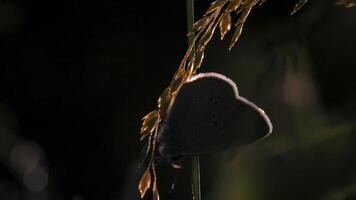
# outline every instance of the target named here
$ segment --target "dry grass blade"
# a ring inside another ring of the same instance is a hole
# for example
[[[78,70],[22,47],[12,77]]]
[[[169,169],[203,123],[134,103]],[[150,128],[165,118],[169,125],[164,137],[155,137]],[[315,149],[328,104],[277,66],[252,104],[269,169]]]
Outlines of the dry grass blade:
[[[194,24],[193,28],[195,32],[205,29],[207,25],[208,25],[212,18],[209,16],[205,17],[204,17],[196,22]]]
[[[248,7],[256,4],[259,0],[243,0],[242,5],[248,6]]]
[[[156,180],[154,180],[152,192],[153,196],[153,200],[160,200],[159,193],[157,187],[157,185]]]
[[[158,125],[160,121],[160,117],[162,116],[158,116],[158,119],[156,120],[155,129],[154,133],[150,136],[152,137],[151,144],[152,145],[151,149],[151,155],[150,162],[147,169],[149,170],[150,166],[151,167],[153,175],[153,182],[154,186],[152,191],[154,196],[153,197],[154,200],[156,199],[159,200],[159,196],[157,188],[157,178],[155,168],[154,157],[156,142],[157,137],[158,133]]]
[[[253,5],[244,10],[244,11],[241,15],[237,23],[235,24],[236,28],[236,29],[233,35],[232,39],[230,43],[229,50],[233,49],[232,48],[236,43],[241,35],[244,24],[251,11],[253,7]]]
[[[179,68],[175,75],[173,80],[172,81],[170,86],[172,95],[176,92],[184,81],[185,75],[185,68]]]
[[[209,14],[214,12],[218,9],[220,9],[226,4],[228,0],[217,0],[215,1],[214,1],[204,15],[205,16],[209,15]]]
[[[232,39],[230,43],[229,50],[231,50],[238,40],[241,35],[243,27],[244,24],[242,23],[243,24],[239,24],[234,33]]]
[[[243,13],[243,12],[251,7],[252,7],[258,3],[260,1],[258,0],[243,0],[240,7],[236,12],[236,14],[240,14]]]
[[[193,75],[195,73],[197,69],[199,69],[201,65],[204,58],[204,51],[198,50],[197,52],[196,50],[195,61],[194,67],[195,67],[193,71]]]
[[[151,199],[155,200],[159,200],[160,199],[157,187],[157,177],[155,169],[155,165],[153,161],[152,160],[151,170],[152,168],[153,178],[153,186],[152,190],[153,198]],[[157,135],[157,131],[156,129],[155,136],[156,137]],[[155,146],[154,143],[153,146]]]
[[[229,12],[227,12],[223,14],[222,19],[221,19],[219,24],[221,36],[221,40],[222,40],[227,32],[230,31],[231,27],[231,16]]]
[[[204,33],[199,40],[197,46],[197,50],[199,51],[203,51],[211,39],[214,33],[218,23],[215,23],[216,20],[219,15],[220,11],[220,7],[219,9],[215,11],[213,15],[213,19],[210,23],[208,27]]]
[[[158,101],[158,106],[160,115],[163,117],[165,116],[170,106],[172,98],[171,89],[170,87],[167,87],[163,92],[159,98]]]
[[[354,7],[356,4],[355,0],[339,0],[334,3],[337,5],[343,6],[347,8]]]
[[[150,146],[151,140],[151,136],[148,141],[145,144],[141,151],[138,164],[138,168],[140,168],[144,162],[147,157],[149,153],[150,148],[151,144]]]
[[[138,188],[138,189],[140,193],[141,198],[143,198],[147,190],[150,188],[151,184],[151,175],[149,170],[149,166],[145,171],[139,183]]]
[[[242,2],[242,0],[233,0],[232,2],[231,0],[227,7],[227,11],[230,12],[237,10],[240,6]]]
[[[141,129],[141,133],[142,135],[151,134],[154,129],[154,126],[156,121],[158,117],[158,111],[154,110],[149,113],[142,119],[143,121]]]
[[[146,133],[144,134],[142,134],[140,138],[140,141],[144,140],[146,137],[150,135],[151,134]]]
[[[294,7],[292,13],[291,11],[291,15],[292,15],[299,11],[308,1],[309,0],[299,0],[295,6]]]
[[[195,54],[191,59],[189,63],[188,64],[186,72],[184,76],[184,80],[186,80],[190,78],[193,74],[195,70]]]

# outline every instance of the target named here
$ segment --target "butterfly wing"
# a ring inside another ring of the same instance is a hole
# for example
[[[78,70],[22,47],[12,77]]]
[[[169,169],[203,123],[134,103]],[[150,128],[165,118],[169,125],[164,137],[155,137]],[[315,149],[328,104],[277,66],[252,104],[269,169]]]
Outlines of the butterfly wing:
[[[240,146],[249,143],[265,136],[271,132],[271,127],[268,117],[257,106],[243,98],[238,96],[237,88],[234,82],[222,75],[214,73],[204,73],[194,77],[182,86],[178,93],[168,117],[168,122],[171,132],[171,147],[178,153],[185,155],[197,154],[227,149],[232,146]]]

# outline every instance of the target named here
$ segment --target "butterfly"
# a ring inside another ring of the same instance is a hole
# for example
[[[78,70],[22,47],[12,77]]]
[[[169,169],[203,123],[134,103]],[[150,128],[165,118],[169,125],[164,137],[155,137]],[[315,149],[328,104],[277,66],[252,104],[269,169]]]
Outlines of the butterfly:
[[[211,72],[197,74],[186,81],[180,88],[172,105],[166,116],[161,122],[157,138],[157,146],[161,157],[171,163],[173,167],[180,168],[183,156],[198,155],[205,153],[221,151],[234,147],[240,147],[247,144],[266,137],[272,132],[272,125],[270,120],[263,110],[250,101],[240,96],[236,85],[232,80],[221,74]]]

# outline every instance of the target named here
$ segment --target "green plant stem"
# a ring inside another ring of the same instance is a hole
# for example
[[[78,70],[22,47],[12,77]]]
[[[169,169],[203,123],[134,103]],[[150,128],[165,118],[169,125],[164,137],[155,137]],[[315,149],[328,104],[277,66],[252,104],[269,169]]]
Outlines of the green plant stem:
[[[187,22],[188,40],[188,46],[193,45],[194,45],[193,42],[195,37],[195,33],[193,28],[194,24],[194,0],[186,0],[186,6],[187,18]],[[195,52],[195,48],[193,48],[191,52],[192,52],[189,58],[190,59],[194,56]]]
[[[192,188],[193,200],[201,200],[200,176],[200,167],[199,156],[192,156]],[[188,45],[194,45],[193,42],[195,36],[193,28],[194,20],[194,0],[186,0],[187,21],[188,37]],[[189,59],[193,58],[195,54],[195,48],[193,48],[191,55],[190,54]]]
[[[201,196],[200,181],[200,167],[199,156],[192,156],[192,186],[193,200],[201,200]]]

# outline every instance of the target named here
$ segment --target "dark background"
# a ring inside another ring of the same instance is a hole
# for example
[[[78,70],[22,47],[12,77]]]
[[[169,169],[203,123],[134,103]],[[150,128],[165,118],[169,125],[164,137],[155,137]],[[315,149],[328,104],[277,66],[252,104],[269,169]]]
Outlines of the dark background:
[[[139,140],[140,120],[146,113],[155,108],[157,98],[169,82],[186,50],[186,17],[184,1],[87,1],[1,0],[0,8],[0,199],[71,199],[75,200],[94,199],[138,199],[137,182],[142,171],[135,166],[141,147]],[[260,105],[269,115],[275,127],[274,132],[267,140],[243,149],[202,156],[202,179],[203,199],[352,199],[356,199],[356,75],[356,9],[335,6],[332,1],[318,0],[310,2],[296,15],[289,15],[296,1],[269,0],[263,6],[255,8],[248,20],[240,41],[232,51],[228,52],[228,40],[221,42],[216,36],[210,43],[202,71],[216,71],[231,77],[239,87],[240,94]],[[191,199],[189,158],[186,160],[175,190],[169,194],[169,188],[175,174],[163,161],[158,168],[158,183],[162,199]],[[196,18],[200,18],[211,2],[196,0]]]

